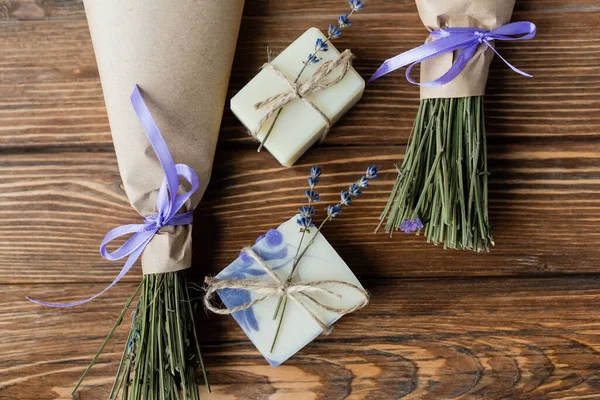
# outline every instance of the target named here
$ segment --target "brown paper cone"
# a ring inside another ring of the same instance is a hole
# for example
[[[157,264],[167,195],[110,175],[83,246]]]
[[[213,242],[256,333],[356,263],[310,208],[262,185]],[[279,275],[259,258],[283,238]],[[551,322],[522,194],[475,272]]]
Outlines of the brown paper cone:
[[[448,27],[474,27],[492,30],[509,22],[514,8],[515,0],[416,0],[417,7],[422,21],[427,28],[432,31]],[[452,98],[484,95],[489,68],[494,55],[493,51],[483,44],[478,49],[474,56],[464,69],[454,80],[440,87],[421,87],[421,99],[434,98]],[[458,52],[441,55],[421,63],[421,82],[427,82],[439,78],[451,67]]]
[[[200,177],[200,188],[191,199],[190,209],[194,208],[202,197],[209,180],[241,18],[244,0],[84,0],[90,30],[94,47],[120,172],[127,195],[133,207],[143,216],[155,214],[156,195],[164,177],[164,173],[130,103],[129,97],[136,83],[140,85],[144,98],[164,137],[175,162],[190,165]],[[191,226],[165,228],[155,236],[141,256],[144,274],[175,271],[188,268],[191,260]]]

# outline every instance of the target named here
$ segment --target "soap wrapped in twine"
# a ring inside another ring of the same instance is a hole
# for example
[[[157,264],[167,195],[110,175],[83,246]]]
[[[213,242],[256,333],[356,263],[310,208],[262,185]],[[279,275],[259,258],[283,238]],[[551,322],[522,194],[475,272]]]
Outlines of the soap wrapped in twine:
[[[358,286],[348,282],[337,280],[322,280],[310,282],[302,282],[296,283],[284,281],[268,267],[258,254],[251,247],[247,247],[242,250],[250,257],[271,277],[273,281],[234,279],[218,279],[211,277],[205,277],[206,291],[204,302],[206,308],[216,314],[227,315],[246,310],[272,297],[281,297],[286,296],[297,304],[318,324],[325,334],[329,334],[332,328],[325,323],[300,300],[307,300],[324,310],[343,315],[351,313],[367,305],[369,301],[369,294],[363,289]],[[314,298],[311,294],[322,294],[340,300],[342,296],[321,286],[329,284],[339,285],[349,288],[362,295],[363,299],[357,304],[351,307],[331,307]],[[221,308],[214,305],[213,301],[215,292],[223,289],[239,289],[263,295],[262,296],[238,306],[229,308]]]
[[[352,64],[353,54],[347,48],[337,59],[324,62],[306,81],[299,83],[293,81],[289,79],[275,66],[270,61],[262,65],[261,69],[268,68],[272,70],[280,80],[284,82],[289,86],[289,90],[279,94],[269,97],[263,101],[257,102],[254,106],[256,110],[268,106],[267,112],[259,121],[255,129],[249,133],[256,138],[262,127],[271,116],[293,100],[300,99],[310,107],[324,120],[326,125],[320,140],[322,142],[328,134],[332,124],[328,116],[323,113],[307,96],[326,89],[340,82],[346,75]],[[339,68],[341,68],[340,73],[333,79],[328,79],[331,74]]]

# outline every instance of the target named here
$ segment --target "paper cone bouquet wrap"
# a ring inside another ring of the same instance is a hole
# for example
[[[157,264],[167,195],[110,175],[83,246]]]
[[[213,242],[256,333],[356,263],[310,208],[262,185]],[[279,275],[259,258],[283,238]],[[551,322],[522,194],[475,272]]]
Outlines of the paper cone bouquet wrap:
[[[71,304],[42,304],[65,307],[78,305],[89,301],[115,284],[140,258],[144,275],[138,290],[139,300],[134,312],[132,325],[110,397],[155,399],[174,398],[197,399],[199,395],[195,375],[195,367],[203,367],[187,286],[187,269],[191,267],[191,237],[193,210],[201,199],[209,180],[243,8],[244,0],[194,1],[85,0],[85,7],[96,57],[121,177],[129,201],[140,215],[140,220],[110,231],[101,245],[102,255],[111,260],[126,259],[124,268],[111,285],[100,293],[87,299]],[[109,243],[120,236],[127,241],[115,250]],[[127,308],[136,297],[133,293],[116,325],[120,323]]]
[[[494,41],[528,40],[535,36],[536,26],[529,22],[509,23],[515,0],[416,0],[420,17],[430,34],[425,44],[385,61],[369,81],[373,81],[403,66],[407,66],[406,76],[410,82],[415,83],[410,74],[413,67],[421,63],[421,102],[404,159],[398,167],[398,176],[387,205],[381,215],[381,224],[389,234],[396,230],[412,233],[423,232],[428,241],[449,248],[489,252],[493,242],[488,213],[488,169],[486,135],[483,107],[483,99],[491,61],[495,53],[515,72],[529,77],[500,56],[494,47]]]

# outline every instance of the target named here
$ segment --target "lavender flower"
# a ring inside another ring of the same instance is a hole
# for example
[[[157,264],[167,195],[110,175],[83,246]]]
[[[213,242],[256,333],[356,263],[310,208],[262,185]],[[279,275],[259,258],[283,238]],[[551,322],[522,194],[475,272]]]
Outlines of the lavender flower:
[[[310,175],[311,177],[318,178],[321,176],[322,172],[319,166],[313,166],[312,168],[311,166]]]
[[[346,206],[350,206],[352,202],[352,198],[350,194],[347,192],[342,190],[340,194],[341,199],[340,204],[341,205]]]
[[[318,193],[311,189],[305,191],[305,195],[310,202],[318,202],[320,201],[320,197]]]
[[[322,39],[323,38],[318,38],[316,41],[315,47],[315,51],[324,51],[324,52],[328,51],[328,45],[327,41]]]
[[[308,178],[308,181],[311,189],[318,184],[320,175],[321,175],[321,171],[319,167],[315,166],[311,168],[310,174]]]
[[[373,166],[369,166],[366,171],[366,178],[369,179],[377,179],[378,169],[374,164]]]
[[[315,64],[321,61],[323,59],[318,57],[317,58],[316,54],[310,53],[308,56],[306,63],[310,65],[311,64]]]
[[[341,35],[341,30],[338,26],[330,24],[329,26],[328,33],[328,38],[331,39],[336,39],[340,37]]]
[[[329,50],[329,41],[339,38],[342,34],[341,30],[352,26],[351,16],[355,13],[363,9],[364,5],[364,1],[360,0],[350,0],[348,2],[351,12],[340,15],[337,20],[337,24],[329,24],[327,39],[318,38],[315,43],[315,49],[314,53],[310,53],[304,62],[305,66],[319,63],[322,59],[316,55],[321,51],[325,52]],[[299,76],[303,73],[301,72]]]
[[[318,193],[314,189],[318,182],[321,172],[320,168],[317,166],[311,168],[310,174],[308,180],[310,188],[305,191],[305,195],[307,198],[309,204],[301,207],[298,209],[299,217],[297,218],[297,222],[300,227],[300,232],[310,232],[310,228],[313,226],[313,222],[312,217],[316,214],[314,208],[310,205],[312,202],[316,202],[320,201],[320,197]]]
[[[367,167],[366,176],[362,176],[358,181],[350,186],[349,189],[350,194],[354,197],[360,197],[362,194],[361,188],[369,188],[369,179],[376,179],[377,177],[378,170],[376,166]]]
[[[314,207],[308,206],[303,206],[297,210],[300,216],[308,218],[312,218],[316,213]]]
[[[353,12],[357,12],[361,11],[364,7],[364,1],[362,0],[349,0],[348,2],[352,13]]]
[[[349,16],[346,12],[346,14],[340,15],[338,18],[338,24],[340,28],[344,28],[352,26],[352,20],[351,22]]]
[[[327,214],[330,218],[329,219],[333,218],[340,214],[343,206],[349,206],[352,204],[353,198],[362,196],[361,187],[368,187],[368,179],[375,179],[378,171],[376,166],[370,166],[367,170],[367,175],[360,178],[357,182],[350,185],[347,191],[342,190],[340,193],[340,203],[334,206],[327,206]]]
[[[331,218],[334,218],[338,216],[342,212],[342,208],[340,204],[337,204],[333,206],[329,205],[326,210],[327,211],[327,215]]]
[[[356,185],[357,184],[359,188],[367,188],[369,187],[368,180],[365,176],[363,176],[357,181]]]
[[[352,197],[361,197],[362,193],[359,184],[355,183],[349,186],[349,192]],[[368,182],[367,185],[368,187]]]
[[[408,234],[416,232],[422,229],[423,229],[424,226],[420,218],[415,218],[414,220],[406,219],[402,222],[399,228],[399,230],[404,232]]]
[[[310,228],[314,226],[312,218],[308,218],[304,216],[302,216],[296,220],[297,223],[300,227],[300,232],[310,232]]]

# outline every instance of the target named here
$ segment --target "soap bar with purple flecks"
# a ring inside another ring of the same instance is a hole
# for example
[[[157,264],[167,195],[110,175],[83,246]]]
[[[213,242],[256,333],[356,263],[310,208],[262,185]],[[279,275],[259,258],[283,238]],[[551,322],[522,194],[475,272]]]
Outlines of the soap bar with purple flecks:
[[[276,345],[271,353],[270,351],[279,321],[272,318],[279,298],[274,296],[266,300],[256,304],[250,309],[233,313],[233,317],[256,347],[272,366],[276,367],[284,362],[322,333],[321,327],[309,314],[293,301],[288,301]],[[357,278],[321,233],[313,229],[311,233],[307,233],[303,242],[308,243],[314,235],[318,235],[300,262],[294,276],[294,282],[307,282],[325,280],[338,280],[362,287]],[[252,248],[264,261],[268,267],[284,280],[288,277],[301,235],[295,217],[260,238]],[[217,275],[216,279],[233,279],[272,280],[270,276],[262,270],[252,258],[242,252],[237,259]],[[336,285],[322,285],[340,295],[335,301],[336,308],[350,308],[362,302],[364,298],[360,293],[347,287]],[[262,295],[239,289],[221,289],[218,293],[225,306],[229,308],[244,304]],[[310,302],[303,302],[322,321],[331,326],[341,315],[316,306]],[[310,295],[325,304],[331,304],[331,298],[317,293]]]

